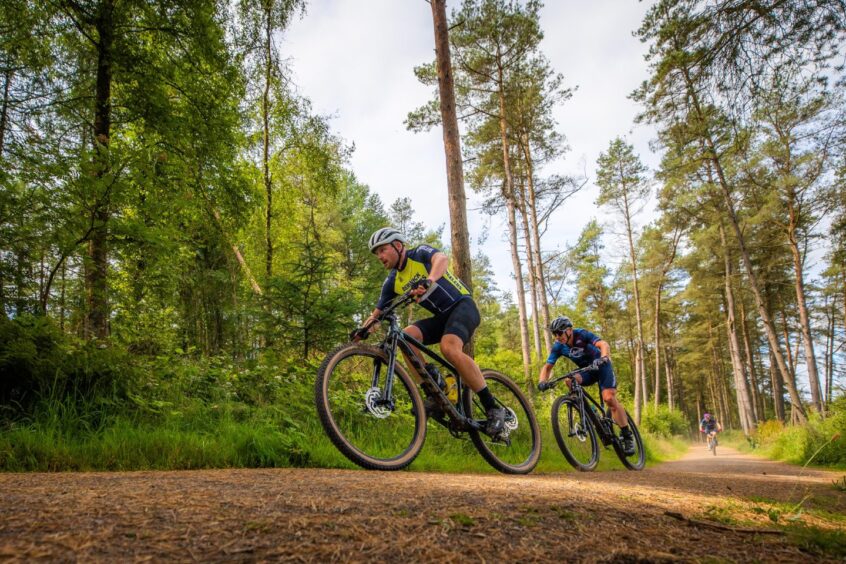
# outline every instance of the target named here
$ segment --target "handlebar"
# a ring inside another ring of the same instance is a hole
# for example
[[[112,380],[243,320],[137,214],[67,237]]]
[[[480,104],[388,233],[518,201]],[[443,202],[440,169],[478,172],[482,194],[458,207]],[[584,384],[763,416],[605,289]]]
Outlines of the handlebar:
[[[409,304],[417,298],[417,301],[421,301],[428,297],[438,286],[437,282],[432,282],[426,292],[418,297],[413,295],[412,292],[420,287],[422,281],[419,280],[412,283],[410,289],[397,297],[373,320],[369,323],[361,327],[354,330],[350,333],[350,339],[354,341],[357,337],[360,340],[365,340],[370,334],[369,329],[375,324],[380,323],[389,317],[396,310]]]
[[[555,387],[560,381],[568,379],[575,379],[575,375],[591,370],[590,366],[586,367],[580,368],[563,375],[555,378],[543,383],[543,387],[539,386],[539,391],[544,391],[549,390]]]

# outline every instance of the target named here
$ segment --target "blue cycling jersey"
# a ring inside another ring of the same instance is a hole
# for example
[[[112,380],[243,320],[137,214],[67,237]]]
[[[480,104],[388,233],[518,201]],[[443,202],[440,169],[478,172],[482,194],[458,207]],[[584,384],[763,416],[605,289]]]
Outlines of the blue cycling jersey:
[[[572,347],[556,341],[553,345],[547,360],[547,364],[555,364],[558,359],[562,356],[567,357],[576,364],[579,368],[583,368],[589,365],[595,360],[602,356],[600,350],[594,345],[602,339],[591,332],[584,329],[573,329]]]
[[[700,422],[700,428],[704,430],[709,432],[717,430],[718,426],[716,419],[712,418],[707,421],[703,418]]]
[[[432,267],[432,258],[439,250],[427,245],[421,245],[415,248],[407,250],[404,262],[399,268],[391,270],[383,285],[377,309],[384,310],[395,297],[411,288],[412,283],[428,277]],[[450,310],[460,301],[471,296],[470,292],[460,279],[448,270],[441,278],[436,281],[437,287],[431,291],[426,299],[419,302],[421,306],[434,314],[439,314]]]

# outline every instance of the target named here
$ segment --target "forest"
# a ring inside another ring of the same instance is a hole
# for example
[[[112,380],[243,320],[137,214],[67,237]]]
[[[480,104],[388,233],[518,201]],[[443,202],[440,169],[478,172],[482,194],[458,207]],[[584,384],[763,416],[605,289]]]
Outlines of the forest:
[[[537,0],[465,0],[447,5],[454,106],[461,146],[451,181],[485,198],[484,212],[506,223],[512,264],[492,265],[482,241],[469,238],[452,201],[442,227],[422,225],[409,197],[386,201],[356,177],[349,160],[355,144],[341,137],[295,86],[277,38],[308,11],[305,0],[5,0],[0,12],[0,470],[177,468],[227,466],[344,465],[316,423],[311,391],[318,365],[371,311],[386,273],[367,248],[370,233],[389,224],[448,253],[480,306],[482,322],[473,343],[477,362],[506,372],[548,412],[534,386],[551,344],[549,321],[562,314],[610,342],[622,400],[649,437],[693,436],[706,410],[752,444],[770,444],[778,456],[801,462],[846,429],[846,0],[657,0],[631,30],[648,48],[649,74],[629,97],[639,103],[638,123],[655,126],[659,169],[649,170],[621,129],[583,178],[547,172],[568,153],[567,124],[555,122],[554,109],[569,102],[575,88],[541,51],[543,5]],[[593,221],[562,251],[547,244],[553,213],[591,182],[600,189],[596,203],[610,222]],[[415,132],[446,128],[437,60],[406,69],[433,91],[429,104],[409,108],[404,127]],[[816,456],[815,463],[846,465],[846,446],[840,442]],[[609,263],[607,246],[612,240],[625,250],[625,262]],[[511,268],[513,287],[498,287],[492,272]]]

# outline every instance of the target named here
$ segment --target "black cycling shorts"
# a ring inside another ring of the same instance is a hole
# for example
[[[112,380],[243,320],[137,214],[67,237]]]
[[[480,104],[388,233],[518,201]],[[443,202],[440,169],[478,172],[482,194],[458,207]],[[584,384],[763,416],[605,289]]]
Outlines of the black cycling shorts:
[[[414,322],[413,325],[419,328],[423,336],[422,341],[424,345],[438,344],[444,335],[449,334],[458,336],[465,344],[470,341],[473,334],[480,323],[480,314],[474,301],[468,297],[459,301],[453,308],[442,314]]]

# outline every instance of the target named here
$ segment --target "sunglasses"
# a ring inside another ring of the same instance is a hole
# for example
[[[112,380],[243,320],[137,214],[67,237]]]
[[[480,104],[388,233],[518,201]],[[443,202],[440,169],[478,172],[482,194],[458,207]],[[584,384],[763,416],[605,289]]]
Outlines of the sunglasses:
[[[564,334],[564,331],[559,330],[557,331],[553,331],[553,335],[557,337],[558,337]]]

